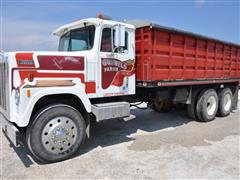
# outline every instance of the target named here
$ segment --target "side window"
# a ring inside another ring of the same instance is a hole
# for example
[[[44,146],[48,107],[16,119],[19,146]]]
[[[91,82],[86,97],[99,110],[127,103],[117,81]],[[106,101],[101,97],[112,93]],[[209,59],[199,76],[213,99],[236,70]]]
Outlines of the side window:
[[[113,41],[112,40],[111,33],[111,28],[104,28],[102,34],[101,47],[101,51],[104,52],[112,52],[112,42],[113,42],[114,42],[114,38],[113,37]],[[128,36],[128,32],[125,32],[125,45],[122,49],[123,51],[128,50],[128,40],[129,40]],[[119,50],[120,49],[115,49],[115,52],[118,52]],[[115,36],[115,31],[113,31],[113,36]]]
[[[101,51],[104,52],[112,52],[112,46],[111,33],[111,29],[109,28],[104,28],[102,32],[101,48]]]

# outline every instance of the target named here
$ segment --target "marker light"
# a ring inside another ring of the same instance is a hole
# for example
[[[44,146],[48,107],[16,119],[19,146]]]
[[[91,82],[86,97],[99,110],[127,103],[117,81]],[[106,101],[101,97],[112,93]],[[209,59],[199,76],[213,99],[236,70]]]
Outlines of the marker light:
[[[98,15],[97,13],[97,18],[105,20],[112,20],[113,18],[109,16],[104,15],[103,13],[99,13]]]
[[[31,96],[31,92],[28,88],[27,93],[27,97],[30,97]]]
[[[34,74],[28,74],[28,81],[31,82],[34,80]]]

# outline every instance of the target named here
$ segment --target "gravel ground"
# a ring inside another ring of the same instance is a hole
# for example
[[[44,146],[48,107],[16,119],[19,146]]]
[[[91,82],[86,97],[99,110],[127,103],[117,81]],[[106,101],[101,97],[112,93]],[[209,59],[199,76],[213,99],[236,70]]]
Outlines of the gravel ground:
[[[172,178],[209,178],[240,179],[239,164],[240,156],[239,145],[240,129],[239,125],[240,119],[240,110],[225,118],[217,118],[213,121],[208,123],[202,123],[194,121],[188,118],[184,110],[173,110],[169,113],[163,114],[157,113],[151,110],[142,110],[134,109],[132,113],[138,117],[136,119],[125,122],[121,120],[112,120],[103,122],[93,125],[91,139],[86,141],[84,146],[74,158],[66,161],[53,164],[42,165],[38,164],[29,156],[24,148],[13,148],[5,137],[1,132],[1,155],[0,160],[2,165],[1,170],[1,179],[77,179],[81,178],[92,179],[149,179]]]

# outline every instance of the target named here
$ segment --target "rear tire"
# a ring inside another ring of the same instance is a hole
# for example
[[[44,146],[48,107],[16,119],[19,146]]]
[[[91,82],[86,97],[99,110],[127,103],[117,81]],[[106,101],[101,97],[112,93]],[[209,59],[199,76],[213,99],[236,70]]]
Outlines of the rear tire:
[[[198,98],[198,94],[200,93],[201,89],[195,89],[192,91],[191,100],[191,104],[188,104],[187,107],[188,116],[193,119],[197,119],[196,120],[198,119],[196,111],[196,106]]]
[[[49,162],[56,162],[68,159],[75,154],[84,140],[86,133],[86,125],[84,120],[81,114],[77,110],[70,106],[62,104],[57,105],[53,105],[45,108],[38,113],[34,118],[31,125],[27,128],[26,137],[26,141],[29,149],[35,157],[39,160],[44,163]]]
[[[232,109],[232,105],[233,99],[232,91],[228,88],[225,88],[221,90],[219,94],[219,104],[218,115],[220,115],[222,117],[228,116],[230,113]]]
[[[213,89],[207,89],[209,90],[202,91],[199,96],[196,107],[196,112],[198,120],[205,122],[208,122],[214,119],[216,115],[218,108],[218,96],[215,90]]]

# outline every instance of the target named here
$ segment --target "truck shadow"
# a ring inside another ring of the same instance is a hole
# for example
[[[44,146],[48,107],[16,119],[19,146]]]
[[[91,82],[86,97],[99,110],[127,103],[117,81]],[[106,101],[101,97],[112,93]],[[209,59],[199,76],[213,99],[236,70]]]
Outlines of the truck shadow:
[[[79,151],[76,156],[78,156],[88,152],[96,148],[96,147],[100,147],[104,148],[105,147],[114,145],[135,140],[135,137],[130,136],[140,130],[147,132],[152,132],[157,131],[168,128],[180,126],[188,123],[194,120],[187,117],[186,110],[182,109],[175,109],[168,113],[157,113],[150,109],[144,110],[135,109],[130,112],[135,115],[136,115],[136,119],[131,120],[126,122],[122,120],[117,119],[105,121],[91,125],[91,137],[85,141],[84,145]]]
[[[30,153],[25,146],[26,145],[21,144],[21,145],[18,146],[20,147],[15,147],[11,142],[9,139],[10,144],[9,146],[13,149],[21,161],[23,165],[27,168],[34,164],[33,160],[30,158],[31,154]],[[34,160],[35,162],[39,164],[40,162],[37,161],[39,160]]]
[[[118,119],[103,121],[99,123],[95,123],[91,125],[91,131],[90,135],[91,135],[90,139],[86,139],[83,145],[75,156],[76,157],[89,152],[94,149],[98,147],[102,147],[102,148],[130,141],[134,141],[134,138],[130,136],[140,130],[148,132],[152,132],[171,127],[175,127],[180,126],[189,122],[193,121],[187,117],[185,110],[181,109],[173,110],[168,113],[157,113],[149,109],[145,110],[141,110],[135,109],[130,112],[136,116],[136,118],[132,120],[126,122]],[[20,147],[14,147],[11,143],[10,145],[19,157],[25,167],[29,167],[35,163],[39,164],[43,164],[36,159],[35,159],[27,149],[25,144],[21,143]]]

